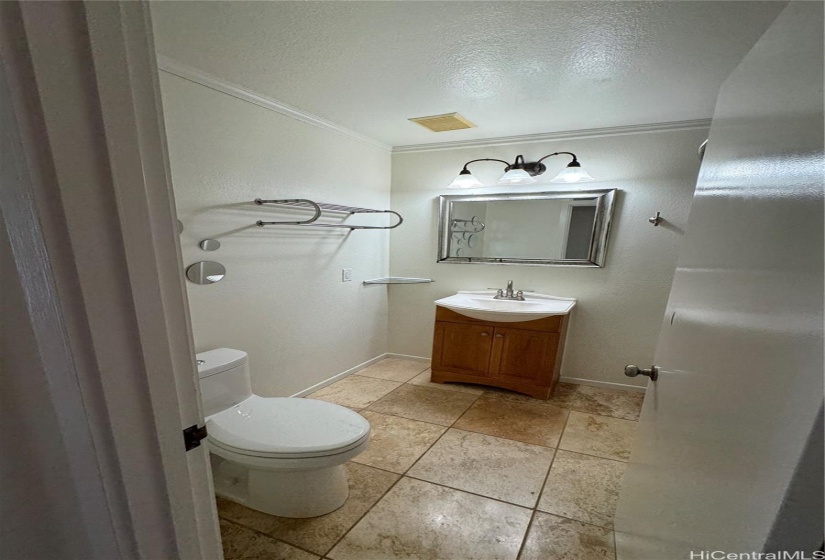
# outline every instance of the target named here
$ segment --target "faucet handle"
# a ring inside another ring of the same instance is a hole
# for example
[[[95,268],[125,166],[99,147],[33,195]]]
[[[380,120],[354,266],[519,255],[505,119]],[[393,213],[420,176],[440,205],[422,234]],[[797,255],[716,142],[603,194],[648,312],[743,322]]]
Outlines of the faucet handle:
[[[525,300],[522,289],[516,292],[515,298],[520,301],[524,301]]]
[[[502,289],[498,289],[494,298],[495,299],[501,299],[504,297],[504,293]]]
[[[527,289],[523,290],[518,290],[521,291],[524,293],[533,293],[536,291],[531,289],[530,289]],[[497,290],[497,288],[491,287],[487,287],[486,290]]]

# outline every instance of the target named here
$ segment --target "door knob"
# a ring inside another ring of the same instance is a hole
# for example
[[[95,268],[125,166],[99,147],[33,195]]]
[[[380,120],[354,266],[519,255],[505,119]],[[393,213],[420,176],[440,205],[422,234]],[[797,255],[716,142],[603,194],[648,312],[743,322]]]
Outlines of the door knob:
[[[482,332],[481,335],[483,337],[487,337],[488,335],[488,333],[486,332]]]
[[[639,375],[645,376],[649,377],[652,381],[657,381],[659,374],[659,366],[654,365],[649,369],[642,369],[635,365],[627,365],[624,370],[625,375],[629,377],[635,377]]]

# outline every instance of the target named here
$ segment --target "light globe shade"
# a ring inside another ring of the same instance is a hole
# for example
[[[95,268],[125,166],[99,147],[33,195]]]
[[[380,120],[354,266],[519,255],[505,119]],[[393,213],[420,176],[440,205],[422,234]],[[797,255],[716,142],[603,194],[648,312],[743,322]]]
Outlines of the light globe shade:
[[[507,171],[498,182],[498,184],[509,185],[526,184],[535,183],[537,180],[529,174],[526,170],[518,168],[514,168]]]
[[[596,180],[591,176],[579,165],[573,165],[571,164],[565,168],[555,177],[550,181],[554,183],[567,183],[588,182]]]
[[[461,172],[448,186],[448,188],[471,188],[480,187],[484,184],[471,174],[468,172]]]

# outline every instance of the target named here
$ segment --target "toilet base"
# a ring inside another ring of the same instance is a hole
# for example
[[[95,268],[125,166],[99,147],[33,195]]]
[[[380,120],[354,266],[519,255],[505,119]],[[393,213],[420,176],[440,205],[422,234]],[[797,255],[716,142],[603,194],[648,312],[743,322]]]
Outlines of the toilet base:
[[[289,469],[265,470],[240,464],[217,457],[213,453],[212,458],[213,474],[216,493],[220,496],[248,507],[272,515],[291,518],[308,518],[327,514],[341,507],[347,499],[349,492],[347,472],[344,465],[340,464],[325,468],[293,470]]]
[[[349,493],[347,474],[344,465],[337,465],[332,467],[307,471],[268,471],[250,470],[248,487],[249,491],[248,507],[277,516],[296,518],[315,517],[329,513],[341,507],[345,502]]]

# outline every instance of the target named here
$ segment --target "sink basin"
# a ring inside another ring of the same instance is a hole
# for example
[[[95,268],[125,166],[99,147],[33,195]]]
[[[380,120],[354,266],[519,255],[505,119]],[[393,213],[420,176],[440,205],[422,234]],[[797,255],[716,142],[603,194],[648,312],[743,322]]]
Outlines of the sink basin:
[[[475,319],[502,322],[517,322],[534,320],[556,315],[568,314],[576,303],[576,299],[557,297],[533,293],[524,294],[525,301],[505,300],[492,299],[497,292],[491,291],[460,291],[454,295],[434,301],[436,305],[444,307],[462,315]]]

